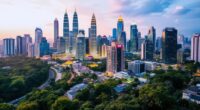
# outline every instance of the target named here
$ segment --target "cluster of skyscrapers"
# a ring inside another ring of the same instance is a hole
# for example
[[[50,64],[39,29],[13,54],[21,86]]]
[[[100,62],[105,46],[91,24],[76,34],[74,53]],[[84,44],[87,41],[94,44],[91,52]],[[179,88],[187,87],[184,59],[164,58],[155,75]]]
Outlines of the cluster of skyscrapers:
[[[116,28],[113,28],[112,32],[112,36],[105,36],[97,35],[97,26],[96,19],[94,14],[92,15],[91,22],[90,26],[88,30],[88,38],[85,34],[85,30],[79,29],[79,21],[77,12],[75,10],[73,17],[72,30],[70,30],[69,18],[67,12],[65,12],[63,20],[63,33],[61,37],[59,34],[59,22],[57,18],[54,21],[54,37],[53,48],[50,48],[50,46],[46,39],[43,35],[42,29],[38,28],[35,29],[35,42],[33,42],[31,37],[27,33],[23,36],[17,36],[16,40],[12,38],[7,38],[3,40],[3,55],[6,56],[23,55],[31,57],[41,57],[45,55],[65,53],[71,55],[75,56],[76,59],[83,60],[85,59],[87,55],[95,57],[107,58],[107,72],[115,73],[121,71],[125,70],[125,54],[128,53],[140,55],[142,61],[158,61],[166,64],[170,64],[183,63],[186,58],[186,54],[191,53],[191,57],[190,59],[200,63],[200,34],[196,34],[192,37],[191,42],[191,48],[184,43],[186,43],[185,39],[183,35],[178,35],[177,29],[173,28],[165,28],[162,33],[162,37],[156,36],[156,30],[152,25],[149,29],[147,33],[148,34],[141,38],[141,33],[140,33],[136,24],[130,25],[130,38],[128,41],[126,32],[124,29],[124,21],[121,15],[118,19]]]

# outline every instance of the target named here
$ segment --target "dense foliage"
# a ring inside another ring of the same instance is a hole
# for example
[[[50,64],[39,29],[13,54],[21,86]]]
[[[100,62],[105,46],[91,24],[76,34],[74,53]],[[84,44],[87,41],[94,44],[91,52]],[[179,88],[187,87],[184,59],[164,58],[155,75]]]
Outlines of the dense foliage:
[[[13,99],[17,98],[32,90],[34,87],[38,87],[39,86],[44,82],[45,82],[48,76],[49,66],[45,63],[39,60],[34,59],[30,58],[14,57],[9,57],[11,58],[6,58],[0,59],[0,101],[4,102],[5,101],[9,101]]]

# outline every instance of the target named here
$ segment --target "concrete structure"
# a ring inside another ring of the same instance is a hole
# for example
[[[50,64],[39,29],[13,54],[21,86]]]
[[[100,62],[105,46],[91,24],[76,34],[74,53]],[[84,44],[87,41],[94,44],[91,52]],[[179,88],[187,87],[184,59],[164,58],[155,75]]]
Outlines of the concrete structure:
[[[76,59],[83,60],[84,60],[84,58],[86,53],[86,49],[85,45],[86,47],[85,42],[85,37],[83,33],[79,33],[77,37],[77,41],[76,39],[77,43],[76,50]]]
[[[54,39],[53,48],[57,49],[57,41],[59,37],[59,23],[57,17],[54,21]]]
[[[130,52],[134,52],[138,51],[138,32],[137,25],[133,24],[135,25],[131,25],[130,28]]]
[[[194,102],[198,104],[200,104],[200,93],[199,95],[200,91],[200,86],[198,83],[197,86],[190,87],[184,90],[182,94],[182,99],[184,99]]]
[[[124,53],[124,49],[123,45],[115,42],[113,42],[112,41],[111,46],[107,46],[107,72],[115,73],[121,71],[123,71],[125,67]]]
[[[177,30],[174,28],[166,28],[163,30],[162,37],[162,53],[161,51],[162,61],[166,64],[176,64],[177,62]]]
[[[200,34],[196,34],[192,36],[194,37],[191,38],[191,60],[194,60],[196,62],[200,62]]]
[[[65,53],[66,52],[69,53],[70,46],[69,43],[70,45],[69,31],[69,24],[68,15],[66,11],[64,15],[63,26],[63,38],[59,39],[59,43],[61,43],[57,45],[59,45],[59,49],[57,50],[61,50],[63,53],[63,49]],[[62,50],[61,48],[62,45]]]
[[[136,61],[129,62],[128,65],[128,70],[132,72],[134,73],[132,74],[138,75],[142,73],[143,72],[145,72],[145,63],[143,61],[135,60]]]
[[[91,22],[91,25],[89,33],[89,49],[90,53],[92,56],[96,56],[97,54],[97,44],[96,40],[97,34],[97,28],[95,15],[93,14]]]
[[[3,39],[3,56],[7,57],[12,56],[16,55],[15,54],[15,39],[11,38],[5,38],[7,39]]]
[[[82,83],[80,84],[78,84],[74,86],[71,88],[70,88],[69,92],[68,90],[66,94],[65,92],[65,96],[66,96],[71,100],[73,100],[76,95],[78,91],[80,91],[84,89],[89,85]]]

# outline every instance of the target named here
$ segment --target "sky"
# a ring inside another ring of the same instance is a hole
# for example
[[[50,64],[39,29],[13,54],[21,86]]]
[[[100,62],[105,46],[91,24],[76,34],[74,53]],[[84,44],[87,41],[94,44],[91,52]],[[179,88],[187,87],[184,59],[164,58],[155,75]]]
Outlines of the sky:
[[[62,35],[62,29],[63,17],[66,10],[69,16],[70,28],[72,30],[72,20],[74,11],[76,10],[78,14],[79,22],[79,29],[84,29],[86,32],[86,36],[87,36],[90,25],[91,18],[93,13],[95,14],[97,22],[97,35],[112,35],[112,28],[115,28],[117,24],[117,20],[119,16],[123,17],[125,25],[125,30],[127,34],[127,38],[129,39],[130,33],[130,24],[137,24],[139,30],[142,34],[142,36],[146,35],[150,26],[154,26],[157,32],[157,36],[161,36],[162,30],[166,27],[174,27],[178,29],[178,33],[190,37],[195,33],[200,33],[200,0],[0,0],[0,41],[4,38],[11,37],[15,38],[18,35],[30,34],[34,39],[34,31],[36,27],[42,28],[44,35],[48,41],[52,43],[53,37],[53,22],[55,18],[58,18],[60,31],[59,34]]]

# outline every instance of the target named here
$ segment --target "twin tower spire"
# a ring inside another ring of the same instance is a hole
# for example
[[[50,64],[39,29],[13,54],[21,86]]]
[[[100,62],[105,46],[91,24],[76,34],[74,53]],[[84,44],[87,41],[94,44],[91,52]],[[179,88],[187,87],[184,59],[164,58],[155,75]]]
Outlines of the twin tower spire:
[[[67,11],[65,11],[63,25],[63,37],[69,37],[70,32],[69,27],[69,21]],[[77,36],[78,34],[79,28],[78,15],[76,11],[76,9],[73,15],[73,25],[72,30],[74,35]],[[92,15],[91,26],[95,25],[96,27],[96,19],[94,14]]]

